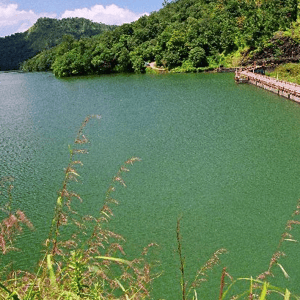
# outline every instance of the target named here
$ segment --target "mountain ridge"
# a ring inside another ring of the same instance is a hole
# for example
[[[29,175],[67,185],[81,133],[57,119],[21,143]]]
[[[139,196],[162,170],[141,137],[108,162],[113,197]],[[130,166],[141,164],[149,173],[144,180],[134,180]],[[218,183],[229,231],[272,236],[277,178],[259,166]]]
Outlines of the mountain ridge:
[[[22,62],[34,56],[40,52],[51,48],[61,43],[64,35],[71,35],[75,39],[83,38],[101,34],[106,31],[112,30],[118,26],[112,25],[106,25],[102,23],[98,23],[82,18],[67,18],[59,20],[52,18],[39,18],[33,26],[23,33],[17,33],[6,37],[0,38],[0,71],[19,69]]]

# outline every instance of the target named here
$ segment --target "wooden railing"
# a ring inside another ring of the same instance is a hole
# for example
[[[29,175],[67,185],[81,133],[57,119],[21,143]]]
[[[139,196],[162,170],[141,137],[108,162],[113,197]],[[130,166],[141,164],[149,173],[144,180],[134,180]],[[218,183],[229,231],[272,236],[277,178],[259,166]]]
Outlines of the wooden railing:
[[[235,80],[238,82],[246,82],[260,87],[273,92],[279,95],[295,101],[300,102],[300,85],[280,80],[274,78],[259,74],[253,72],[253,67],[251,72],[248,67],[248,69],[237,70],[235,76]]]

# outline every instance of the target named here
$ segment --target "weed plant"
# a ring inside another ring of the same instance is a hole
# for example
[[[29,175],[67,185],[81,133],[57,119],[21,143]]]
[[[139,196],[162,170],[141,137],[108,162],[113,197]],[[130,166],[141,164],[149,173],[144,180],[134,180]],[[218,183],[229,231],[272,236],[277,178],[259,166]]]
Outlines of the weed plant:
[[[77,169],[83,165],[79,157],[87,153],[86,145],[90,142],[84,134],[84,130],[91,119],[100,121],[101,115],[90,115],[83,122],[74,141],[74,145],[69,147],[69,162],[65,170],[65,175],[57,198],[49,235],[45,241],[41,259],[36,272],[32,273],[24,271],[11,271],[4,267],[1,273],[3,279],[0,283],[0,299],[28,300],[37,299],[105,299],[113,300],[151,299],[151,289],[153,280],[160,275],[152,273],[153,263],[146,260],[148,251],[157,245],[153,243],[144,248],[139,258],[127,260],[123,245],[125,240],[121,235],[109,229],[109,223],[113,215],[113,206],[119,203],[113,196],[118,186],[127,187],[123,175],[129,171],[130,166],[139,161],[139,157],[131,157],[121,166],[112,180],[105,194],[104,202],[97,215],[82,215],[74,209],[74,201],[82,202],[81,196],[71,189],[72,183],[77,181],[80,175]],[[287,289],[276,287],[269,282],[269,278],[273,276],[273,269],[277,267],[281,270],[284,277],[290,277],[279,260],[286,255],[282,250],[283,244],[296,242],[292,234],[294,227],[300,224],[300,199],[290,220],[287,221],[285,230],[274,253],[271,258],[267,270],[255,278],[232,278],[224,266],[220,275],[219,300],[228,299],[257,299],[261,300],[270,299],[275,295],[285,300],[300,298],[292,293]],[[2,218],[0,225],[0,249],[3,255],[9,255],[9,251],[16,251],[14,244],[15,239],[22,231],[24,227],[33,228],[32,224],[21,210],[14,208],[12,193],[13,187],[13,178],[5,177],[0,180],[0,187],[3,191],[0,195],[5,204],[1,206]],[[180,299],[185,300],[198,300],[199,289],[209,277],[209,273],[220,261],[220,256],[227,251],[222,248],[214,252],[209,260],[199,268],[192,282],[187,281],[185,258],[183,251],[183,244],[180,230],[181,222],[180,217],[177,222],[176,232],[179,263],[181,294]]]
[[[296,63],[289,63],[287,64],[281,65],[277,67],[276,67],[274,71],[269,73],[268,75],[272,77],[277,78],[280,80],[282,80],[295,83],[300,84],[300,64]]]
[[[83,130],[91,119],[101,120],[101,115],[91,115],[86,118],[79,129],[73,147],[69,147],[70,159],[66,168],[61,190],[59,191],[49,234],[44,245],[43,256],[38,265],[38,270],[35,274],[27,272],[15,271],[5,274],[6,278],[0,285],[0,299],[7,299],[130,299],[144,299],[149,297],[152,280],[150,273],[151,264],[146,260],[147,253],[154,244],[149,245],[142,250],[141,257],[130,261],[126,259],[126,255],[123,248],[124,238],[115,232],[109,230],[109,222],[113,215],[113,206],[119,202],[113,197],[118,185],[126,187],[123,175],[129,171],[130,166],[139,161],[137,157],[130,158],[121,166],[112,180],[105,195],[104,203],[97,216],[87,215],[83,216],[73,208],[73,201],[82,202],[81,196],[71,189],[71,183],[78,180],[79,176],[78,167],[83,165],[78,156],[88,153],[84,146],[89,142]],[[13,243],[16,237],[22,230],[23,226],[34,227],[21,210],[13,211],[12,184],[13,178],[3,178],[0,183],[3,188],[7,186],[6,191],[2,196],[6,195],[7,203],[1,208],[6,217],[0,222],[0,248],[3,255],[15,249]]]
[[[270,260],[267,270],[260,274],[255,278],[239,278],[235,279],[227,272],[227,268],[223,267],[221,275],[219,293],[219,300],[230,299],[245,299],[252,300],[257,299],[262,300],[269,299],[282,299],[286,300],[293,299],[300,299],[300,296],[291,293],[288,289],[272,285],[269,281],[270,277],[274,277],[274,268],[279,268],[285,278],[289,279],[289,274],[288,274],[280,261],[280,259],[286,256],[282,249],[284,244],[289,243],[294,243],[298,242],[293,238],[292,232],[296,225],[300,225],[299,214],[300,216],[300,201],[299,199],[291,218],[286,222],[285,230],[280,239],[277,247]],[[180,231],[180,227],[181,217],[177,221],[176,233],[177,239],[177,251],[179,258],[180,265],[179,266],[180,273],[181,299],[184,300],[190,299],[194,300],[198,300],[198,290],[209,277],[209,273],[214,267],[220,263],[220,256],[228,251],[226,249],[222,248],[214,252],[210,259],[201,267],[198,270],[193,280],[189,283],[186,277],[186,269],[185,258],[183,252],[183,248],[182,237]],[[272,297],[276,295],[276,298]]]

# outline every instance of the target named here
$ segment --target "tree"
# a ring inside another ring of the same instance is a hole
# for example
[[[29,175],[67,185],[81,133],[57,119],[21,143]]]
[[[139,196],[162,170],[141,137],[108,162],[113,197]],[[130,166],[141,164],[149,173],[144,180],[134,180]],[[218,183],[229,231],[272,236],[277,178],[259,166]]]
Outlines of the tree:
[[[207,66],[208,63],[207,62],[206,54],[204,49],[200,47],[196,47],[192,49],[191,50],[189,53],[189,59],[192,63],[194,67],[202,67]]]
[[[145,60],[144,62],[142,55],[135,51],[134,51],[130,53],[130,57],[132,65],[134,71],[139,74],[140,73],[145,73],[146,68],[145,64]]]

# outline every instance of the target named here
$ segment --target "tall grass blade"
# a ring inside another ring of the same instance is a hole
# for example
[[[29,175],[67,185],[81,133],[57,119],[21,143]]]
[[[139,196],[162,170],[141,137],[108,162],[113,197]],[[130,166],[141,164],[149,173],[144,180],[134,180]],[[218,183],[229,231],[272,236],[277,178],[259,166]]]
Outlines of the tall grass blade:
[[[122,290],[125,294],[126,300],[130,300],[130,298],[128,296],[124,287],[119,281],[119,280],[116,279],[115,281],[116,281]]]
[[[250,282],[250,290],[249,299],[253,299],[253,278],[251,275]]]
[[[53,268],[51,259],[52,255],[50,254],[48,254],[47,257],[47,267],[49,271],[49,275],[51,284],[52,286],[56,286],[56,278],[54,273],[54,269]]]
[[[9,291],[0,281],[0,288],[1,288],[6,291],[9,295],[8,299],[11,298],[15,300],[20,300],[18,296],[15,292],[14,290],[13,292]]]
[[[35,276],[35,278],[31,285],[29,290],[24,299],[25,300],[30,300],[32,299],[31,295],[34,287],[38,279],[38,277],[42,269],[42,266],[45,260],[47,255],[46,254],[41,262],[43,263],[41,263],[39,268]]]
[[[119,258],[110,257],[104,256],[96,256],[96,258],[106,260],[108,260],[121,263],[131,266],[133,264],[130,261]]]
[[[186,300],[186,286],[187,284],[185,278],[185,259],[182,253],[182,237],[180,231],[180,224],[181,218],[178,218],[177,223],[176,233],[177,237],[178,250],[177,251],[179,255],[180,263],[181,280],[180,281],[182,293],[182,300]]]
[[[286,289],[284,297],[284,300],[289,300],[291,295],[291,292],[287,289]]]
[[[223,291],[225,282],[226,268],[225,266],[222,271],[221,280],[220,287],[219,300],[221,300],[223,295]]]
[[[266,296],[268,288],[268,283],[266,282],[264,282],[264,285],[260,296],[259,300],[265,300],[266,298]]]
[[[287,272],[285,270],[281,264],[277,263],[278,267],[279,266],[283,273],[285,277],[285,278],[289,278],[289,276]]]

